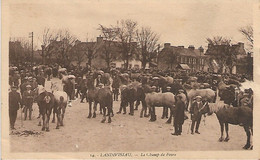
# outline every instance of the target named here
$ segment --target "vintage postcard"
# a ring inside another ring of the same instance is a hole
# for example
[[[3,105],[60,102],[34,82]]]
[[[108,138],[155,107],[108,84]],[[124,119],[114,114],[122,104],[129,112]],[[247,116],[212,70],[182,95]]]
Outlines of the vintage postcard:
[[[203,158],[212,159],[260,159],[259,132],[259,92],[260,10],[260,0],[197,0],[163,0],[77,0],[73,1],[63,0],[23,0],[17,1],[3,0],[2,5],[1,95],[2,129],[2,159],[45,159],[49,158],[90,159],[155,159]]]

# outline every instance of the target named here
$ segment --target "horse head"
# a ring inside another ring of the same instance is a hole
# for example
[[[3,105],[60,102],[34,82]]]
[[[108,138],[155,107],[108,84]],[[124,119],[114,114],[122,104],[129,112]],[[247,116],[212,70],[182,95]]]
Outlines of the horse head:
[[[206,112],[209,116],[210,115],[214,112],[211,112],[209,105],[209,103],[210,102],[206,101],[203,106],[200,110],[201,115],[202,114],[206,114]]]
[[[46,94],[43,100],[46,104],[49,104],[51,100],[51,96],[48,94]]]

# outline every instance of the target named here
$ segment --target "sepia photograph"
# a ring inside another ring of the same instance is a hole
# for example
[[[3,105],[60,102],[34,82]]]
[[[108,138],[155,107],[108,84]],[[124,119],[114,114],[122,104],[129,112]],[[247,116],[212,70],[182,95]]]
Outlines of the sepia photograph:
[[[260,10],[259,1],[209,0],[193,1],[189,0],[179,1],[116,0],[36,1],[30,0],[14,1],[4,0],[2,7],[3,11],[2,50],[2,147],[5,158],[34,158],[34,154],[41,158],[66,158],[162,158],[169,159],[187,157],[189,152],[196,158],[200,157],[225,156],[220,153],[231,152],[225,158],[259,158],[259,152],[253,132],[253,127],[258,133],[255,122],[254,97],[257,91],[256,56],[260,49],[255,46],[256,29],[256,10]]]

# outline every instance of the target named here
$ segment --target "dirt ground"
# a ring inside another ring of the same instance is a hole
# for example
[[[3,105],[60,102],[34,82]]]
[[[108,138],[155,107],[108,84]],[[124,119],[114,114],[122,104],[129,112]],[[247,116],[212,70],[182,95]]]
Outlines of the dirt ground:
[[[193,151],[234,150],[242,150],[242,148],[246,142],[246,135],[243,128],[239,126],[229,125],[229,132],[230,138],[229,142],[218,142],[218,138],[220,137],[220,127],[217,119],[215,115],[207,116],[204,123],[202,118],[201,124],[199,130],[201,134],[187,134],[188,128],[191,123],[189,119],[184,121],[182,136],[174,136],[170,134],[173,132],[173,124],[166,124],[166,119],[161,119],[162,112],[162,108],[156,108],[157,121],[150,123],[148,118],[139,118],[141,106],[140,105],[134,116],[120,114],[116,114],[112,119],[112,123],[101,123],[102,116],[98,113],[96,118],[88,119],[88,103],[80,103],[80,99],[73,101],[73,107],[67,107],[64,120],[64,126],[59,129],[55,129],[57,123],[50,123],[50,132],[42,132],[41,127],[37,126],[39,119],[37,119],[38,113],[38,107],[35,103],[33,106],[33,115],[31,121],[21,121],[21,111],[19,110],[14,132],[20,132],[26,130],[41,133],[38,135],[32,135],[26,136],[10,135],[11,151],[14,152],[83,152],[130,151]],[[114,105],[114,113],[118,112],[120,102],[115,100]],[[50,87],[50,81],[46,81],[46,88]],[[59,81],[58,79],[54,79],[51,81]],[[126,111],[129,112],[129,106]]]

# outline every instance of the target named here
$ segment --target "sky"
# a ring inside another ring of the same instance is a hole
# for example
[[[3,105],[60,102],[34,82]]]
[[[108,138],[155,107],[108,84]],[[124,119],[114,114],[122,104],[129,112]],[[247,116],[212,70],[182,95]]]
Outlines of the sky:
[[[169,0],[138,0],[98,0],[94,1],[90,0],[82,1],[59,1],[36,1],[33,3],[19,3],[11,4],[9,10],[10,16],[10,37],[23,37],[28,38],[30,32],[34,32],[35,39],[34,40],[35,44],[39,49],[41,45],[40,38],[45,27],[53,29],[67,29],[81,41],[89,39],[95,38],[101,34],[97,29],[100,24],[107,26],[115,25],[118,20],[125,19],[131,19],[138,22],[139,26],[151,27],[152,30],[160,35],[160,43],[170,43],[174,46],[186,46],[193,45],[197,48],[202,45],[205,49],[207,45],[206,40],[207,37],[220,36],[231,38],[233,43],[242,42],[247,42],[238,30],[242,27],[253,23],[252,1],[244,0],[233,0],[219,1],[199,0],[195,2],[186,0],[184,1],[176,0],[167,1]]]

